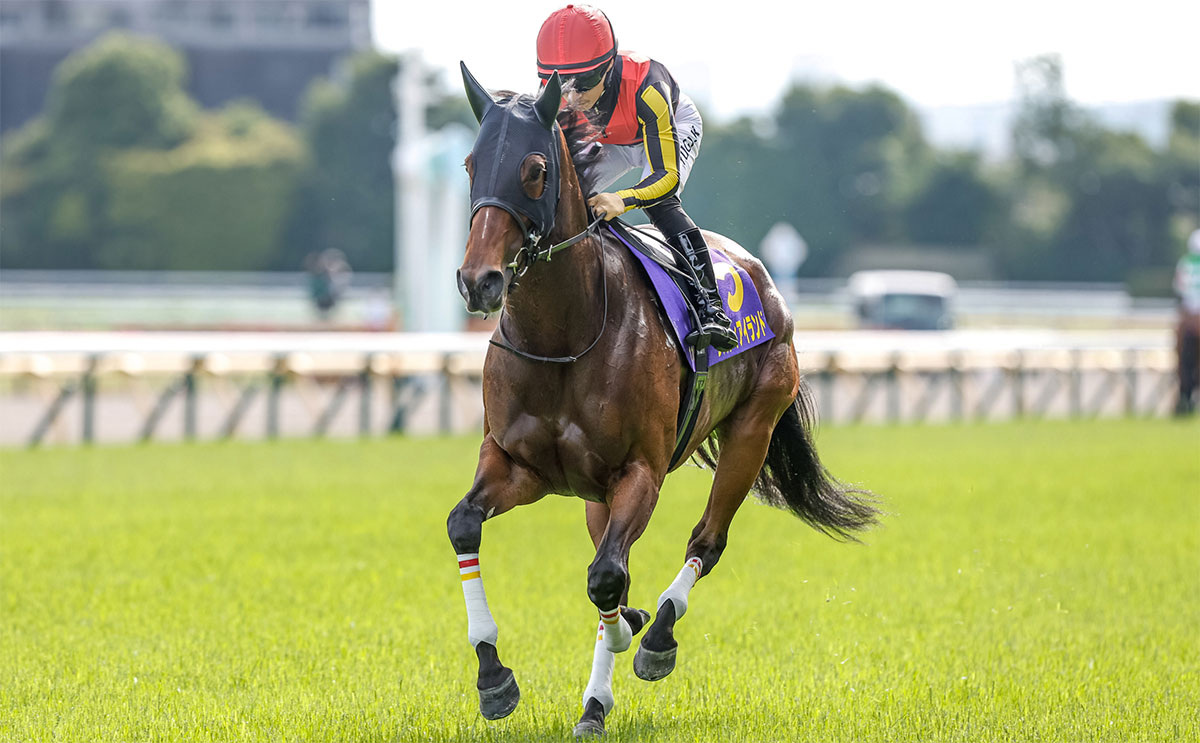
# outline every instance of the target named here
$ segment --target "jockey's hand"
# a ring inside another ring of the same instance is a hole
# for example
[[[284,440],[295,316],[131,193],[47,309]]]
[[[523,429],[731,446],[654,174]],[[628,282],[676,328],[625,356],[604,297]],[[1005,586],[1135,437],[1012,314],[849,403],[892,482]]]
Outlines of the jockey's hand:
[[[588,204],[596,215],[606,221],[610,220],[624,213],[625,209],[623,199],[614,193],[599,193],[589,199]]]

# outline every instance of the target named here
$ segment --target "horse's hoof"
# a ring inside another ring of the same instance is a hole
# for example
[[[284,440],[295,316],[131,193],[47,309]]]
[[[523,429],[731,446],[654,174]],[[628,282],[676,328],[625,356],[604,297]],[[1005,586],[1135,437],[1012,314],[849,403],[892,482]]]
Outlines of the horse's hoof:
[[[663,651],[656,651],[647,649],[644,644],[639,646],[634,658],[633,666],[635,674],[640,678],[647,681],[655,681],[663,679],[672,672],[676,663],[677,645]]]
[[[651,616],[648,611],[641,609],[626,607],[621,610],[622,615],[631,627],[632,633],[635,636],[640,633],[642,629],[649,625],[649,621]]]
[[[599,737],[605,735],[605,729],[602,721],[589,720],[585,720],[578,723],[574,728],[573,733],[575,738]]]
[[[479,706],[481,714],[485,719],[492,720],[502,719],[514,711],[520,699],[520,692],[514,675],[510,669],[505,668],[505,677],[498,685],[485,689],[478,689],[480,702]]]
[[[605,733],[604,721],[606,712],[602,704],[596,698],[589,698],[581,719],[574,728],[574,737],[579,738],[603,736]]]

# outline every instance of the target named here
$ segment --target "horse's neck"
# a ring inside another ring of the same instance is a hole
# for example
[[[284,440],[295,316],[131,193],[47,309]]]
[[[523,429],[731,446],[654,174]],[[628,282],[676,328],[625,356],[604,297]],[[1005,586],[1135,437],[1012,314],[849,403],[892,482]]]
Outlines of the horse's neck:
[[[506,330],[544,349],[560,345],[568,350],[542,352],[549,353],[572,353],[580,351],[577,345],[589,343],[600,327],[604,302],[601,272],[603,268],[599,237],[594,235],[554,255],[553,260],[534,263],[509,296],[506,306]],[[577,176],[568,151],[560,136],[561,189],[555,226],[543,241],[547,244],[557,244],[582,232],[588,227],[588,214]]]

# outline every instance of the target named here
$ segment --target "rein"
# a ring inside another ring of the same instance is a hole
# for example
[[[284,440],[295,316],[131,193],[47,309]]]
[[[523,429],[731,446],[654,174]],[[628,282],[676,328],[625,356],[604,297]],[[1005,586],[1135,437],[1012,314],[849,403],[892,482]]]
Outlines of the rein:
[[[525,244],[520,248],[512,263],[507,265],[514,272],[508,288],[510,291],[517,286],[517,279],[523,277],[534,264],[542,260],[549,262],[553,255],[580,242],[593,233],[603,218],[598,217],[581,232],[566,240],[543,249],[536,247],[541,237],[532,233],[528,234]],[[503,311],[496,327],[501,341],[489,340],[490,344],[511,352],[525,359],[547,363],[571,363],[576,362],[596,346],[606,330],[608,305],[607,274],[603,266],[602,244],[597,249],[600,259],[600,271],[603,283],[603,294],[604,300],[601,327],[596,337],[589,346],[577,354],[557,357],[540,356],[523,351],[515,347],[505,334],[503,327]]]

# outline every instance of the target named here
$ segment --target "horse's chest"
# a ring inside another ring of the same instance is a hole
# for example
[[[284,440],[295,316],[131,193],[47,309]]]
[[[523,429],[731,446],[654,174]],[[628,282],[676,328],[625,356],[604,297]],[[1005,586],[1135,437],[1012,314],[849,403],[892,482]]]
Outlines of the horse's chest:
[[[600,410],[594,415],[575,416],[522,414],[512,417],[503,428],[493,426],[493,435],[505,450],[515,459],[538,472],[557,493],[575,495],[591,500],[602,500],[612,472],[620,466],[621,453],[615,443],[623,438],[618,430],[607,431],[600,419]]]

